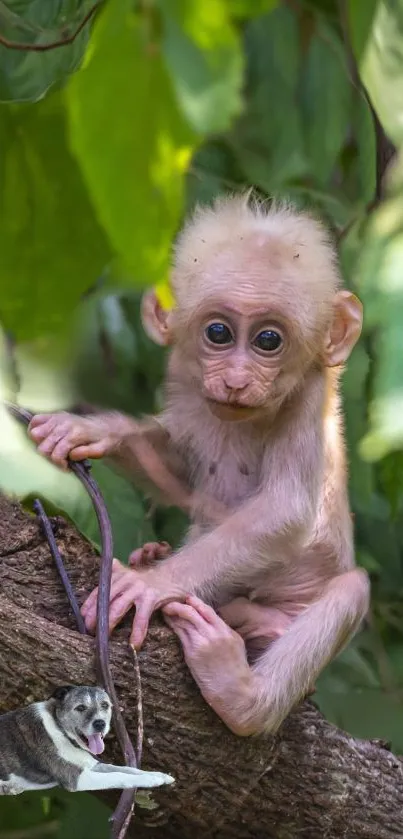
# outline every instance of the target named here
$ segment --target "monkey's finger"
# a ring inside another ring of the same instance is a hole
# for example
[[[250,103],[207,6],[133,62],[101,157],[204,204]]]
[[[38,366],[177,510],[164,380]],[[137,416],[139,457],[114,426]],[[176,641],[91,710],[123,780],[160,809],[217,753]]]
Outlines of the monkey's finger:
[[[123,569],[123,573],[118,571],[112,575],[110,594],[110,603],[117,597],[121,595],[125,591],[131,591],[134,593],[138,591],[136,579],[133,580],[134,574],[127,569]]]
[[[131,552],[131,553],[128,558],[128,565],[131,567],[136,567],[140,565],[142,561],[143,555],[143,548],[139,548]]]
[[[160,560],[166,557],[171,550],[170,545],[166,542],[162,542],[160,543],[148,543],[143,546],[143,560],[148,562],[153,561]]]
[[[86,628],[90,630],[94,629],[96,625],[97,609],[98,591],[98,587],[93,590],[89,596],[84,602],[81,607],[81,613],[85,621]]]
[[[215,627],[223,623],[222,619],[212,607],[208,605],[198,597],[194,595],[188,595],[186,599],[186,603],[190,605],[205,621]]]
[[[96,602],[98,595],[98,587],[97,587],[93,589],[93,590],[83,603],[81,607],[81,612],[83,616],[90,610],[94,602],[96,603]]]
[[[201,634],[206,635],[210,624],[196,609],[186,603],[182,603],[174,601],[176,602],[171,602],[164,606],[162,610],[164,614],[171,618],[178,619],[187,622],[197,629]]]
[[[28,426],[28,433],[31,434],[31,432],[35,430],[35,435],[41,432],[42,428],[45,426],[50,425],[53,419],[53,415],[49,414],[37,414],[32,417]]]
[[[72,446],[72,442],[70,438],[65,436],[61,436],[56,444],[53,449],[50,456],[52,461],[58,465],[62,467],[66,465]],[[41,448],[39,446],[39,451]]]
[[[137,549],[130,554],[128,562],[130,567],[137,567],[142,564],[146,564],[146,562],[155,557],[153,555],[157,547],[158,543],[145,543],[141,548]]]
[[[102,440],[97,442],[76,446],[72,448],[69,454],[70,460],[79,461],[86,459],[102,459],[106,454],[108,449],[107,440]]]
[[[133,606],[134,602],[133,593],[129,590],[126,589],[110,603],[109,612],[109,632],[111,633],[116,626],[117,626],[127,613]]]
[[[170,544],[168,542],[164,541],[159,543],[158,542],[157,554],[155,558],[156,559],[163,559],[167,556],[172,552],[172,548]]]
[[[142,548],[137,549],[130,554],[128,562],[130,567],[137,567],[142,564],[146,564],[152,561],[163,559],[171,552],[172,548],[167,542],[164,541],[159,543],[155,542],[145,543]]]
[[[189,629],[189,625],[183,622],[179,619],[172,619],[164,614],[165,621],[170,628],[178,637],[182,644],[182,645],[189,644],[191,640]]]
[[[147,633],[150,619],[155,607],[155,601],[151,594],[143,596],[145,597],[138,603],[136,603],[136,612],[133,624],[130,642],[136,649],[139,649],[143,643]]]

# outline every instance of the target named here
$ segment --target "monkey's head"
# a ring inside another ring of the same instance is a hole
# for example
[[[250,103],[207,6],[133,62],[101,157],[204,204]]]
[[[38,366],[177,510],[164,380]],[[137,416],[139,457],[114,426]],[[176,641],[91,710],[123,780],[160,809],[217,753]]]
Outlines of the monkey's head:
[[[308,215],[286,206],[266,208],[248,203],[248,196],[221,199],[212,207],[198,209],[178,238],[172,275],[175,306],[169,313],[162,309],[154,292],[147,292],[143,300],[143,323],[147,332],[157,343],[173,346],[174,366],[192,387],[200,391],[214,413],[226,420],[252,419],[263,413],[276,411],[287,395],[299,386],[310,370],[344,365],[360,334],[362,325],[362,306],[354,295],[342,289],[335,251],[323,226]]]

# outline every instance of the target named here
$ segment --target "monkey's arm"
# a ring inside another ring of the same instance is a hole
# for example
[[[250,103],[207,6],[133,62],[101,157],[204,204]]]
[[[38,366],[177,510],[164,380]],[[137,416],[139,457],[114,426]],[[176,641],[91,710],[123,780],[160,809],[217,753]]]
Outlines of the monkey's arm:
[[[28,430],[31,437],[38,446],[38,451],[62,469],[67,468],[67,458],[78,461],[86,458],[95,459],[107,457],[119,468],[130,474],[145,491],[157,496],[157,500],[176,505],[189,512],[191,501],[191,492],[184,478],[184,467],[172,445],[170,436],[156,417],[142,420],[136,420],[117,412],[80,416],[64,412],[51,414],[35,415],[32,419]]]
[[[65,412],[51,414],[34,415],[27,431],[38,446],[38,451],[62,469],[67,468],[67,458],[78,461],[86,458],[93,459],[108,457],[112,463],[130,475],[142,489],[158,502],[178,506],[190,516],[195,506],[212,526],[223,520],[227,512],[224,506],[192,490],[186,479],[186,466],[173,443],[170,435],[159,417],[151,417],[139,420],[114,412],[80,416]]]

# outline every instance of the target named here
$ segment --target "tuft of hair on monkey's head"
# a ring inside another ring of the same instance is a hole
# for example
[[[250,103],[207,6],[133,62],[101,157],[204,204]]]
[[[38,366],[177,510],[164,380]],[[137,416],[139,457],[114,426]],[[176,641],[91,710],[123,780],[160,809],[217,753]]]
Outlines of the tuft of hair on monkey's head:
[[[333,296],[342,284],[337,262],[337,254],[329,230],[308,212],[299,210],[289,202],[264,202],[254,198],[250,190],[245,193],[220,197],[211,205],[197,206],[176,239],[171,282],[179,311],[191,313],[205,298],[207,285],[210,293],[233,294],[236,289],[253,285],[262,302],[274,307],[286,304],[291,318],[305,323],[308,327],[329,317]]]

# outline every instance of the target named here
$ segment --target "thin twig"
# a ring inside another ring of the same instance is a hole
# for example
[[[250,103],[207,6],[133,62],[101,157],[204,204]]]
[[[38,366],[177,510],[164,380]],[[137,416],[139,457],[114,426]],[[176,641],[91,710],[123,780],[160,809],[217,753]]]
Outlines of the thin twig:
[[[138,768],[141,768],[144,732],[143,704],[142,693],[142,686],[140,669],[138,655],[136,650],[131,644],[131,650],[133,655],[136,678],[137,709],[138,730],[137,731],[137,746],[136,750],[137,758],[137,764]]]
[[[71,607],[74,614],[80,634],[86,634],[86,629],[84,620],[82,616],[69,578],[56,542],[51,523],[39,499],[36,499],[33,504],[34,510],[37,515],[46,538],[54,561]]]
[[[114,723],[117,735],[127,766],[137,767],[136,753],[126,728],[110,670],[109,649],[109,606],[111,585],[113,554],[113,543],[111,526],[105,502],[96,482],[90,474],[90,461],[75,462],[68,460],[68,467],[80,480],[86,489],[92,501],[97,518],[101,537],[101,553],[98,592],[96,644],[96,661],[97,675],[110,697],[114,708]],[[123,790],[117,806],[110,820],[112,824],[111,839],[124,839],[129,824],[134,810],[135,790]],[[28,426],[33,416],[32,412],[6,401],[5,406],[14,418]],[[56,547],[58,558],[63,565],[62,559]],[[49,521],[49,526],[53,538],[53,532]]]
[[[9,49],[20,51],[35,52],[44,52],[68,45],[72,43],[95,14],[103,0],[97,0],[84,17],[76,28],[71,34],[61,37],[55,41],[42,44],[34,44],[12,41],[0,33],[0,44]]]

